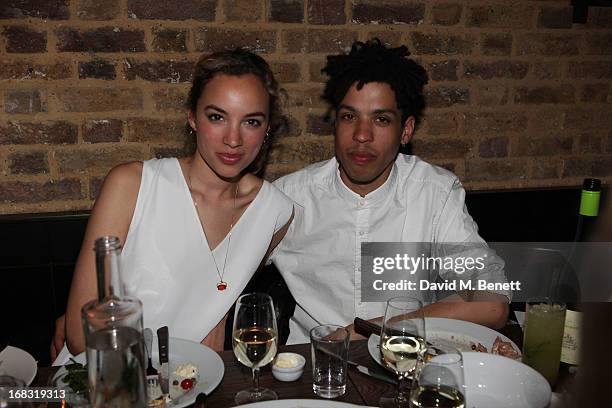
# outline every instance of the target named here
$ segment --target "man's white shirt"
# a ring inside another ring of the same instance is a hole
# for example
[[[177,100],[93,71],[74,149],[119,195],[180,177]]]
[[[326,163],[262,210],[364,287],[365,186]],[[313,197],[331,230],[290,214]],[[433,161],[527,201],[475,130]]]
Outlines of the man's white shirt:
[[[271,258],[284,278],[297,303],[294,315],[290,322],[289,344],[309,342],[309,330],[316,325],[329,323],[344,325],[351,324],[356,316],[367,319],[384,315],[385,303],[361,303],[361,242],[476,242],[486,245],[478,234],[477,226],[468,213],[464,203],[465,191],[454,174],[442,168],[429,164],[415,156],[399,154],[385,183],[374,191],[362,197],[348,188],[341,179],[336,158],[320,162],[278,179],[273,183],[296,203],[294,219],[287,234],[275,250]],[[478,276],[487,279],[503,280],[503,261],[493,256],[492,263]],[[424,295],[422,299],[426,304],[432,301]]]

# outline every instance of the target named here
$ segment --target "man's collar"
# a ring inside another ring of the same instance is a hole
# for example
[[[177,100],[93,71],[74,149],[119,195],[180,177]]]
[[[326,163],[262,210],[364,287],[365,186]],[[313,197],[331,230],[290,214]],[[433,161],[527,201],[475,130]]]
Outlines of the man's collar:
[[[348,202],[353,202],[357,200],[364,200],[369,204],[374,204],[387,198],[397,182],[397,174],[398,172],[396,163],[394,161],[389,175],[384,183],[375,190],[369,193],[364,197],[362,197],[347,186],[343,181],[340,175],[339,163],[334,157],[335,165],[335,170],[334,185],[338,194],[339,194],[341,198]]]

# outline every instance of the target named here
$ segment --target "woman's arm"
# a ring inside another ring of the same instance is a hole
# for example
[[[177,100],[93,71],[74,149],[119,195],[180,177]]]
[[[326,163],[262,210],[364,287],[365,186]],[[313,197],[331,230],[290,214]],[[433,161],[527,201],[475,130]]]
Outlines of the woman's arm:
[[[105,235],[117,236],[122,244],[124,244],[134,211],[142,174],[142,162],[134,162],[117,166],[110,171],[105,180],[91,213],[80,252],[78,256],[70,290],[66,313],[66,340],[69,351],[75,355],[85,350],[85,343],[81,318],[81,308],[87,302],[95,298],[97,293],[94,254],[94,241],[98,238]]]

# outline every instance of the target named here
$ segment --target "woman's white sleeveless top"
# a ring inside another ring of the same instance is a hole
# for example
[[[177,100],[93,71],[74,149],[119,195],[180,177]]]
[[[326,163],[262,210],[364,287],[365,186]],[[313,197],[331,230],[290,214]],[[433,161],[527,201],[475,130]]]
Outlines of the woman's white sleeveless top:
[[[291,216],[293,208],[291,200],[271,184],[265,181],[257,195],[233,227],[230,241],[227,237],[212,251],[221,274],[227,250],[227,259],[223,280],[229,285],[225,291],[219,291],[215,285],[220,279],[187,184],[177,158],[145,160],[135,210],[122,253],[121,272],[127,294],[137,297],[142,301],[144,326],[154,330],[166,324],[169,328],[170,336],[200,342],[224,316],[240,294],[260,264],[267,251],[274,234],[287,223]]]

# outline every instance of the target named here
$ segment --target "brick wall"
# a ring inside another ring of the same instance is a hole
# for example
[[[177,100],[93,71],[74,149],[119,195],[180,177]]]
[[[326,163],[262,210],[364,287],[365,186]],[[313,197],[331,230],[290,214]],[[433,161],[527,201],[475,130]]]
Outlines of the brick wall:
[[[276,145],[270,157],[266,176],[271,179],[334,154],[330,127],[320,119],[326,107],[319,98],[324,79],[319,71],[328,53],[344,52],[354,39],[364,40],[376,36],[393,45],[407,44],[430,74],[426,118],[415,137],[412,152],[455,171],[469,189],[578,185],[584,176],[608,177],[612,172],[612,8],[590,8],[588,24],[572,26],[570,0],[517,1],[286,0],[2,0],[0,8],[0,214],[88,209],[109,167],[125,161],[187,152],[191,144],[182,132],[186,115],[181,108],[190,78],[192,64],[201,53],[244,45],[268,58],[290,96],[285,107],[291,118],[291,129]]]

